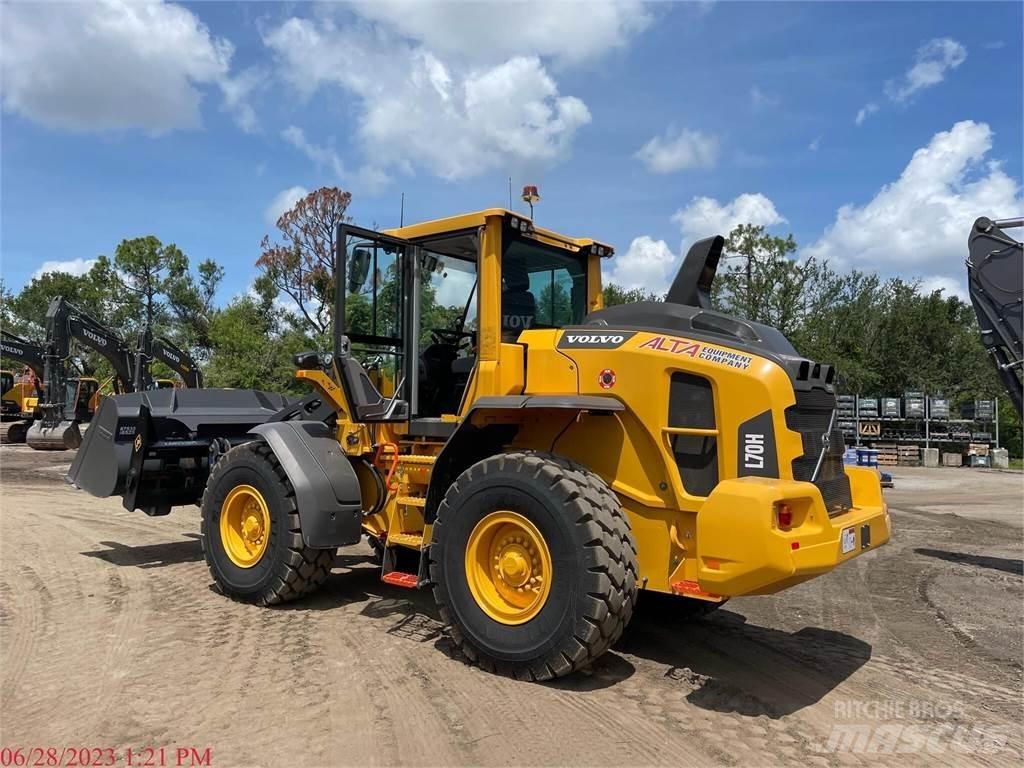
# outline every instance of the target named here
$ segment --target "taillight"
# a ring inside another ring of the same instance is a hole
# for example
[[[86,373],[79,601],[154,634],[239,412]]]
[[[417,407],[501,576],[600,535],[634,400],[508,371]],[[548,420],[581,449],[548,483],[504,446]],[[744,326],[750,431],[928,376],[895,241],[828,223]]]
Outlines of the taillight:
[[[777,518],[778,526],[783,529],[788,529],[792,526],[793,516],[792,511],[788,504],[782,503],[777,506]]]

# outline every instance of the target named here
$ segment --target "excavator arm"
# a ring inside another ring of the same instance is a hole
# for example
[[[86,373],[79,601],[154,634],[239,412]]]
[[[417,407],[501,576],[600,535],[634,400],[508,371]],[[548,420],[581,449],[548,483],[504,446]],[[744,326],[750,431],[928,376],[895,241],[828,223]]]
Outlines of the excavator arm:
[[[134,378],[136,390],[151,389],[153,382],[149,370],[149,363],[155,359],[165,364],[180,376],[186,387],[196,389],[203,388],[203,378],[199,367],[191,356],[163,337],[154,337],[148,327],[140,332],[134,367]]]
[[[44,379],[46,350],[44,346],[24,339],[6,331],[0,331],[0,353],[3,357],[20,363],[30,368],[35,375],[37,391],[41,386]]]
[[[47,327],[50,341],[53,347],[53,354],[63,360],[70,354],[70,341],[75,340],[97,352],[110,362],[116,376],[116,388],[121,392],[135,392],[135,383],[133,378],[132,353],[120,336],[105,327],[62,297],[56,297],[51,302],[47,312]]]
[[[61,361],[67,359],[71,352],[71,342],[74,340],[96,351],[108,360],[114,369],[117,389],[122,392],[134,392],[135,388],[132,377],[131,352],[122,338],[112,331],[103,327],[91,317],[62,296],[56,296],[46,311],[46,329],[53,356]]]
[[[966,261],[970,296],[979,324],[981,338],[1018,413],[1022,413],[1022,398],[1024,394],[1024,352],[1022,348],[1022,296],[1024,292],[1024,244],[1006,234],[1005,230],[1024,227],[1024,217],[994,221],[983,216],[974,223],[968,241],[969,255]]]

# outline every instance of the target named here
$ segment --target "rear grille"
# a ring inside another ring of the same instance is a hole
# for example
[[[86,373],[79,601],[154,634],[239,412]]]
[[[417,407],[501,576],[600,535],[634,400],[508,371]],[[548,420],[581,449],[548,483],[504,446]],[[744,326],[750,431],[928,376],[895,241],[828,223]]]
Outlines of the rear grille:
[[[718,449],[716,436],[673,434],[671,438],[672,449],[683,485],[687,492],[696,496],[708,496],[718,483]],[[714,397],[710,382],[699,376],[678,372],[672,375],[670,392],[668,422],[670,427],[698,429],[715,429]]]
[[[842,433],[833,417],[836,403],[834,394],[820,388],[796,392],[796,404],[787,409],[785,414],[788,428],[801,434],[804,454],[792,461],[793,479],[804,481],[813,481],[821,492],[828,514],[832,516],[840,514],[852,506],[850,485],[843,466],[844,441]],[[828,446],[824,439],[828,433]]]

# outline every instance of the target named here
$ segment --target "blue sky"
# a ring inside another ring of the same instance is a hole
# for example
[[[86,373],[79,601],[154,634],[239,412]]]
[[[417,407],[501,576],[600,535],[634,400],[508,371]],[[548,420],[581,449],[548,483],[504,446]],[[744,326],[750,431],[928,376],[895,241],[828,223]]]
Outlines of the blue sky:
[[[688,242],[747,220],[796,235],[803,255],[829,259],[837,266],[921,278],[930,286],[963,294],[962,261],[968,226],[977,215],[1020,215],[1023,123],[1022,3],[609,3],[452,4],[428,1],[412,4],[315,5],[302,3],[2,4],[3,109],[0,142],[0,250],[4,281],[15,290],[43,268],[80,268],[124,238],[151,234],[176,243],[195,261],[213,257],[227,268],[221,300],[245,290],[253,280],[260,241],[282,200],[325,184],[352,191],[351,215],[362,225],[397,225],[400,193],[406,194],[406,222],[507,203],[507,179],[541,186],[537,222],[572,235],[596,237],[617,245],[607,278],[660,290],[670,279]]]

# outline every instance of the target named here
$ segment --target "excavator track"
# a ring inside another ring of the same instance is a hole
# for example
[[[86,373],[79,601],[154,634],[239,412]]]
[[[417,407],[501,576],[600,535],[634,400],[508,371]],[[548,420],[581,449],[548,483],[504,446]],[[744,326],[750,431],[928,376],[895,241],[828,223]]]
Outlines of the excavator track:
[[[44,428],[40,423],[36,423],[28,431],[26,438],[26,443],[35,450],[64,450],[77,448],[81,443],[81,435],[77,424],[65,420],[53,427]]]
[[[25,443],[27,432],[32,423],[22,420],[16,421],[0,422],[0,444],[16,444]]]

